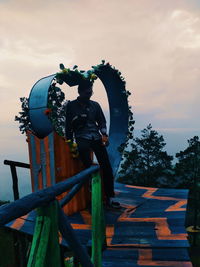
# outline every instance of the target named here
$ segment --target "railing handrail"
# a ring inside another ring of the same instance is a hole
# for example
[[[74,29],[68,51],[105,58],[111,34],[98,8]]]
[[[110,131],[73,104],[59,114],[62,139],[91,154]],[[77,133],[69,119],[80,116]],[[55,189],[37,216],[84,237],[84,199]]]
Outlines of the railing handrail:
[[[30,164],[21,162],[14,161],[8,160],[4,160],[4,164],[7,165],[11,166],[10,167],[12,177],[13,185],[13,190],[14,200],[15,200],[19,199],[19,195],[18,182],[17,172],[16,167],[26,168],[30,169]]]
[[[12,166],[25,168],[29,168],[30,170],[30,164],[26,163],[18,162],[18,161],[4,160],[4,164],[7,165]]]
[[[51,201],[55,199],[55,197],[63,193],[75,185],[81,182],[86,181],[91,177],[91,174],[97,172],[99,169],[99,165],[94,165],[90,167],[73,176],[69,178],[65,181],[60,182],[50,187],[32,193],[9,204],[4,205],[0,207],[0,225],[3,225],[11,221],[28,213],[32,210],[39,207],[47,204]]]
[[[102,197],[101,186],[101,180],[99,172],[99,165],[94,165],[87,169],[86,169],[64,181],[58,183],[52,186],[30,194],[9,204],[0,207],[0,226],[1,226],[28,213],[32,210],[38,208],[45,207],[45,211],[56,198],[59,195],[70,189],[72,189],[68,193],[65,198],[60,201],[59,206],[60,206],[58,219],[59,223],[59,230],[80,262],[83,267],[91,267],[95,266],[100,267],[102,264],[102,247],[105,243],[105,223],[103,219]],[[73,197],[87,180],[92,179],[92,229],[92,262],[87,252],[74,233],[72,228],[66,216],[61,208],[70,201]],[[12,165],[8,164],[11,168],[11,170],[17,166],[21,167],[21,164],[16,164],[12,162]],[[99,236],[101,237],[99,241]],[[10,162],[6,162],[5,164]]]

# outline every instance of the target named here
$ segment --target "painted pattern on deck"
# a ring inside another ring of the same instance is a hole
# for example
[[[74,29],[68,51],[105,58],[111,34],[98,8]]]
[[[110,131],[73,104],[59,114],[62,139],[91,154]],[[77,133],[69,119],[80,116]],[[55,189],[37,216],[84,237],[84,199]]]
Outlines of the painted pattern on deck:
[[[116,200],[120,201],[123,208],[118,210],[105,209],[106,225],[107,249],[103,254],[103,266],[109,267],[110,266],[133,266],[151,266],[186,267],[192,266],[188,254],[187,249],[189,245],[184,225],[187,200],[188,191],[184,190],[148,188],[128,185],[116,184]],[[70,222],[80,238],[82,244],[86,245],[91,238],[91,217],[90,210],[84,210],[69,217]],[[35,213],[34,211],[29,214],[7,224],[8,227],[19,230],[28,234],[32,234],[34,229]],[[66,245],[65,239],[64,241],[60,235],[60,242],[64,245]]]

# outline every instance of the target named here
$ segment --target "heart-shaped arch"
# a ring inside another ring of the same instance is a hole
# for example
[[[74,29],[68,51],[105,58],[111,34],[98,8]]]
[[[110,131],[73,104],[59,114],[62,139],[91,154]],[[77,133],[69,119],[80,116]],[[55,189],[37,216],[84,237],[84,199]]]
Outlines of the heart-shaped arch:
[[[126,141],[128,130],[129,111],[126,91],[125,88],[125,83],[120,76],[120,73],[116,70],[109,64],[102,64],[97,66],[99,68],[94,68],[93,72],[97,75],[102,82],[106,91],[108,99],[109,104],[110,116],[110,125],[109,134],[110,144],[108,148],[108,152],[113,170],[114,174],[117,172],[118,167],[121,160],[121,156],[118,150],[119,146]],[[29,97],[29,116],[32,128],[38,137],[43,138],[48,135],[53,131],[53,127],[51,122],[45,114],[45,110],[47,109],[48,99],[48,95],[49,89],[52,83],[56,76],[56,74],[54,74],[43,78],[36,82],[31,91]],[[66,82],[71,86],[73,85]]]

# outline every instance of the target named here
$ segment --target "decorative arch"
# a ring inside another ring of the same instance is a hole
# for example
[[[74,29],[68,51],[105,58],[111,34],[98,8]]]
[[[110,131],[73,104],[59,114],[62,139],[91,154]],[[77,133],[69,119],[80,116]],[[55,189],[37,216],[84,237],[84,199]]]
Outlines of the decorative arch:
[[[127,93],[125,89],[125,82],[118,71],[114,68],[108,63],[106,64],[102,63],[96,67],[93,67],[92,73],[96,75],[100,79],[103,84],[107,94],[109,106],[110,114],[110,123],[109,134],[110,144],[107,148],[113,170],[114,174],[116,174],[119,164],[121,160],[121,156],[118,150],[119,146],[126,141],[128,130],[129,112],[127,96]],[[52,124],[48,117],[45,114],[45,110],[47,109],[48,99],[48,95],[49,89],[54,79],[56,78],[57,74],[54,74],[43,78],[36,82],[32,88],[29,97],[29,116],[31,124],[32,129],[38,137],[43,138],[50,134],[53,130]],[[78,84],[77,77],[77,70],[73,71],[70,71],[71,75],[71,79],[63,79],[69,86],[73,86]],[[83,75],[87,74],[85,72]]]

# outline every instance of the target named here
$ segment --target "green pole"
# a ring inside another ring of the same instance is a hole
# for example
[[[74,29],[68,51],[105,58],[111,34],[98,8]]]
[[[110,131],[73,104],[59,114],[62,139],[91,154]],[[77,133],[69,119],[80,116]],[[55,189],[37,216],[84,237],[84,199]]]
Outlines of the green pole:
[[[41,267],[46,266],[46,260],[48,244],[50,231],[50,227],[51,223],[50,218],[44,216],[44,220],[42,229],[40,239],[39,245],[37,250],[35,264],[32,266],[37,267]]]
[[[31,267],[34,266],[35,262],[35,258],[37,251],[38,245],[39,247],[40,238],[42,230],[43,222],[43,216],[39,216],[39,214],[36,219],[35,227],[32,243],[30,252],[28,261],[27,266],[27,267]]]
[[[59,267],[61,266],[61,262],[59,242],[58,233],[58,221],[57,208],[58,206],[57,201],[52,201],[48,206],[39,208],[37,210],[38,215],[36,221],[32,244],[28,262],[27,266],[30,267]]]
[[[60,267],[61,265],[61,258],[59,240],[58,231],[58,201],[54,201],[49,205],[47,211],[46,209],[47,214],[51,221],[51,224],[49,237],[48,248],[47,250],[48,254],[46,258],[46,266],[51,267]]]
[[[103,209],[102,200],[101,179],[100,175],[101,174],[97,173],[93,175],[92,180],[92,261],[95,267],[101,267],[102,265],[102,246],[105,240],[105,223]]]

